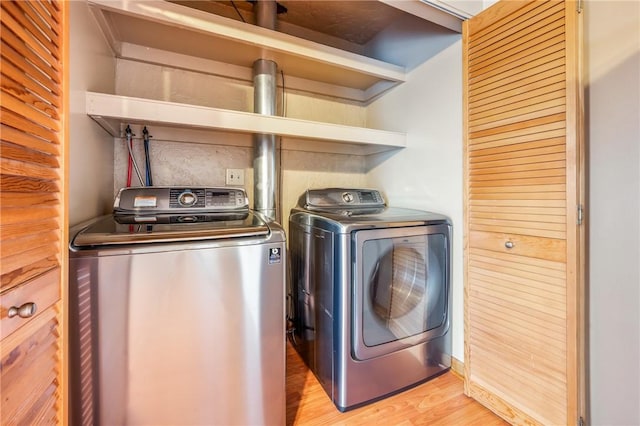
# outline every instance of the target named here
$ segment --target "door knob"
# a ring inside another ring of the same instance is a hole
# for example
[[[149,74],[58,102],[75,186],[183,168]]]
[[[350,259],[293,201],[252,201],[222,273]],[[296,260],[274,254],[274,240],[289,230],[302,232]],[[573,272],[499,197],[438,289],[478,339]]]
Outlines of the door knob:
[[[37,309],[37,305],[33,302],[25,303],[19,307],[13,306],[8,309],[8,318],[12,318],[16,316],[23,318],[30,318],[36,313]]]
[[[514,247],[515,246],[513,242],[511,241],[506,241],[505,243],[505,247],[508,249],[510,249]]]

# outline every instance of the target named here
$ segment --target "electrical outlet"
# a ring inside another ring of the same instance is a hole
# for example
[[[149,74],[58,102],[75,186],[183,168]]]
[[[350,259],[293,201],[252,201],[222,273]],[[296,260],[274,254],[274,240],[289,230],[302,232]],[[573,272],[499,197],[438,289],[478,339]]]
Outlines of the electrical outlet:
[[[244,185],[244,169],[226,169],[226,185],[236,186],[240,186]]]

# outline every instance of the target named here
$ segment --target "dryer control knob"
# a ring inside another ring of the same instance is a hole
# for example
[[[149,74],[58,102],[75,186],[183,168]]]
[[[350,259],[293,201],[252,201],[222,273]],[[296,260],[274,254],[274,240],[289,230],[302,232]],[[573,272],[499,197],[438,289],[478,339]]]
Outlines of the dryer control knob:
[[[178,202],[181,206],[188,207],[192,206],[196,204],[198,199],[196,194],[190,191],[185,191],[178,195]]]
[[[342,195],[343,200],[347,203],[350,203],[354,201],[354,197],[352,193],[346,192],[342,194]]]

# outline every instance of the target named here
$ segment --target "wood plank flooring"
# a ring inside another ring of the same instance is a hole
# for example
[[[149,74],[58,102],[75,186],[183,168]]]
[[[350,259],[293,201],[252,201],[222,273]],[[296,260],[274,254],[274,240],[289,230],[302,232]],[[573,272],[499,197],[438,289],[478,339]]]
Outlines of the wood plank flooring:
[[[401,425],[405,426],[416,425],[439,425],[443,426],[472,425],[493,426],[508,424],[472,399],[463,395],[463,382],[459,377],[449,372],[412,389],[366,406],[343,413],[339,412],[325,393],[313,374],[308,369],[293,347],[288,342],[287,347],[287,425]]]

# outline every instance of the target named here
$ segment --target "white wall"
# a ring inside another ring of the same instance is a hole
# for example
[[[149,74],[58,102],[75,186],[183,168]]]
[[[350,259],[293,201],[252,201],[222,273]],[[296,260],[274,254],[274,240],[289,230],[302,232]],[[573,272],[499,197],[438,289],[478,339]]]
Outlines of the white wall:
[[[453,303],[452,322],[453,356],[459,360],[464,360],[463,312],[462,239],[462,202],[463,198],[462,183],[463,176],[462,161],[462,57],[460,35],[448,32],[443,32],[435,35],[424,48],[431,50],[433,56],[408,74],[408,81],[372,104],[369,109],[369,126],[408,132],[407,147],[400,151],[369,156],[367,164],[368,169],[367,180],[368,186],[382,189],[393,206],[416,208],[444,214],[453,220],[452,282]]]
[[[150,138],[150,152],[154,185],[188,185],[225,186],[225,168],[236,168],[245,170],[245,188],[251,202],[253,197],[253,178],[252,139],[250,135],[232,134],[220,132],[210,136],[207,144],[166,141]],[[243,111],[253,111],[253,89],[250,84],[207,74],[119,59],[117,63],[115,94]],[[299,196],[308,188],[347,186],[365,186],[365,159],[361,156],[283,150],[278,152],[282,173],[282,198],[281,215],[283,226],[287,228],[289,210],[297,203]],[[366,119],[366,108],[357,104],[322,96],[311,95],[289,90],[285,90],[286,117],[323,121],[338,124],[364,126]],[[112,195],[126,184],[128,150],[122,139],[112,140],[114,164]],[[137,137],[134,143],[134,153],[139,163],[140,171],[144,174],[144,156],[139,127],[133,126]],[[282,111],[282,97],[278,96],[278,110]],[[232,137],[234,146],[224,146]],[[154,126],[149,125],[148,130],[153,137]],[[138,182],[134,174],[133,185],[137,186]]]
[[[586,95],[587,142],[589,149],[589,289],[590,387],[591,423],[595,425],[640,425],[640,132],[640,1],[606,1],[587,0],[585,14],[587,88]]]
[[[73,225],[88,219],[109,212],[112,204],[113,168],[113,139],[85,114],[85,91],[113,92],[115,83],[115,60],[105,40],[97,29],[97,23],[85,1],[72,1],[70,5],[70,63],[69,174],[69,223]]]

